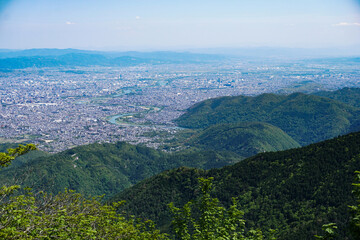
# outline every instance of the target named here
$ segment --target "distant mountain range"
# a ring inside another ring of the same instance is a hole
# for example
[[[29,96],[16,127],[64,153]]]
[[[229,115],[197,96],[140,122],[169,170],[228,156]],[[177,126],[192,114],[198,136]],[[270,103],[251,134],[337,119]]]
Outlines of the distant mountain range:
[[[0,69],[20,69],[34,67],[40,68],[45,67],[59,67],[90,66],[132,66],[142,64],[154,64],[177,63],[194,63],[220,61],[226,59],[223,55],[200,54],[185,52],[109,52],[91,51],[72,49],[30,49],[16,51],[4,50],[0,51]]]
[[[162,64],[171,63],[175,64],[182,63],[207,63],[237,60],[254,62],[259,61],[267,61],[272,63],[279,60],[296,60],[298,64],[313,62],[323,64],[356,64],[360,62],[359,54],[353,49],[303,49],[281,48],[253,48],[225,49],[194,49],[190,51],[184,51],[180,52],[174,51],[155,51],[149,52],[127,51],[122,52],[114,51],[99,51],[72,49],[36,49],[18,50],[0,49],[0,70],[10,69],[53,67],[100,66],[116,67],[117,66],[132,66],[142,64]],[[291,61],[286,63],[291,64]]]

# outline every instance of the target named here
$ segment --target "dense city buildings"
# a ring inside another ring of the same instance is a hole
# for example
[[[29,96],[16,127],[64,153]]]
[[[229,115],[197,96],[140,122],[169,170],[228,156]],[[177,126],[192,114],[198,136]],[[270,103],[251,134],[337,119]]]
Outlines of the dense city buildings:
[[[85,67],[63,68],[30,68],[0,72],[0,141],[30,141],[37,144],[40,149],[51,152],[57,152],[74,146],[96,142],[128,141],[134,143],[143,143],[156,148],[162,141],[143,133],[155,131],[165,131],[170,136],[179,130],[173,121],[192,105],[206,99],[222,96],[247,95],[256,95],[267,92],[282,93],[286,94],[294,91],[311,92],[321,90],[333,90],[343,87],[360,87],[360,68],[356,65],[311,61],[261,63],[252,61],[197,64],[146,64],[128,67]]]

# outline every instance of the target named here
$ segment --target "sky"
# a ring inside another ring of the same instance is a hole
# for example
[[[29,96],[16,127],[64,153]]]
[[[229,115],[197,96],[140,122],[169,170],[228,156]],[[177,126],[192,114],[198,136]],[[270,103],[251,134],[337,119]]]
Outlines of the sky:
[[[71,48],[101,50],[171,50],[211,48],[277,47],[296,48],[350,48],[360,45],[360,0],[179,0],[0,0],[0,49],[59,48]]]

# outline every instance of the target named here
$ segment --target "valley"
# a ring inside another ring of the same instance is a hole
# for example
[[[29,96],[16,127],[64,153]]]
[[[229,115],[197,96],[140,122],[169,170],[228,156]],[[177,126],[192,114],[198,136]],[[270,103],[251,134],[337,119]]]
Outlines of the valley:
[[[30,141],[37,144],[40,149],[49,152],[60,152],[71,147],[98,142],[111,142],[124,141],[136,144],[143,144],[155,148],[162,148],[165,142],[172,139],[179,131],[174,120],[183,114],[192,105],[207,99],[225,96],[254,96],[265,93],[276,93],[287,94],[298,91],[308,93],[323,90],[335,90],[345,87],[355,87],[359,85],[358,74],[359,69],[357,64],[350,61],[342,64],[334,64],[331,59],[302,61],[286,60],[269,61],[249,59],[238,59],[219,57],[210,58],[205,56],[197,62],[174,62],[178,59],[195,56],[185,53],[178,53],[175,58],[170,54],[162,53],[168,60],[155,64],[147,62],[131,62],[124,66],[102,66],[100,60],[95,62],[94,55],[72,53],[71,59],[77,57],[77,65],[43,66],[41,58],[30,67],[20,66],[13,68],[4,64],[0,76],[0,137],[7,141]],[[147,132],[163,132],[162,139],[149,138]],[[122,116],[115,122],[113,116]]]
[[[360,0],[272,1],[263,0],[249,1],[140,1],[87,1],[0,0],[0,240],[91,240],[360,240]]]
[[[156,64],[134,58],[112,65],[107,57],[93,66],[91,62],[100,59],[94,56],[88,62],[69,68],[66,63],[68,56],[64,56],[60,67],[41,58],[31,59],[30,63],[41,67],[11,67],[2,71],[0,91],[0,152],[17,147],[19,143],[36,143],[39,149],[19,157],[0,172],[0,182],[4,187],[16,184],[31,188],[36,195],[45,192],[53,197],[67,189],[63,196],[80,193],[85,199],[102,195],[101,204],[110,204],[124,200],[121,209],[130,221],[130,215],[154,221],[162,233],[171,234],[171,216],[168,203],[180,206],[199,197],[199,178],[213,179],[214,189],[211,194],[221,206],[230,207],[231,198],[236,197],[246,222],[246,229],[257,229],[266,237],[270,236],[270,229],[276,229],[275,235],[277,239],[309,239],[320,232],[322,224],[333,223],[337,224],[339,237],[349,236],[349,205],[355,204],[351,184],[355,171],[360,169],[360,95],[358,66],[350,60],[351,65],[334,63],[329,59],[323,60],[261,62],[229,59],[191,62],[175,62],[168,60]],[[85,56],[71,55],[81,62]],[[27,194],[25,188],[16,194]]]

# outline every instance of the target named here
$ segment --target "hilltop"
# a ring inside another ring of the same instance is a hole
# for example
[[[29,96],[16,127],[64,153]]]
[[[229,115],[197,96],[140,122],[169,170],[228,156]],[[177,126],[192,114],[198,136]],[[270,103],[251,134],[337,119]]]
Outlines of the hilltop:
[[[234,152],[242,156],[249,157],[261,152],[276,151],[299,147],[301,146],[284,132],[280,129],[270,124],[258,122],[240,122],[242,123],[223,124],[213,125],[188,139],[187,145],[201,149],[223,151],[229,151]]]
[[[330,98],[347,104],[356,107],[360,108],[360,88],[346,88],[348,87],[333,91],[327,91],[315,92],[314,95],[316,95]]]
[[[223,97],[206,100],[192,106],[181,116],[176,121],[179,126],[189,128],[203,128],[222,123],[255,122],[265,122],[273,125],[281,129],[301,145],[305,145],[321,141],[347,133],[355,129],[359,122],[360,116],[360,109],[329,98],[298,93],[287,95],[265,94],[253,97],[244,96],[228,97]]]

